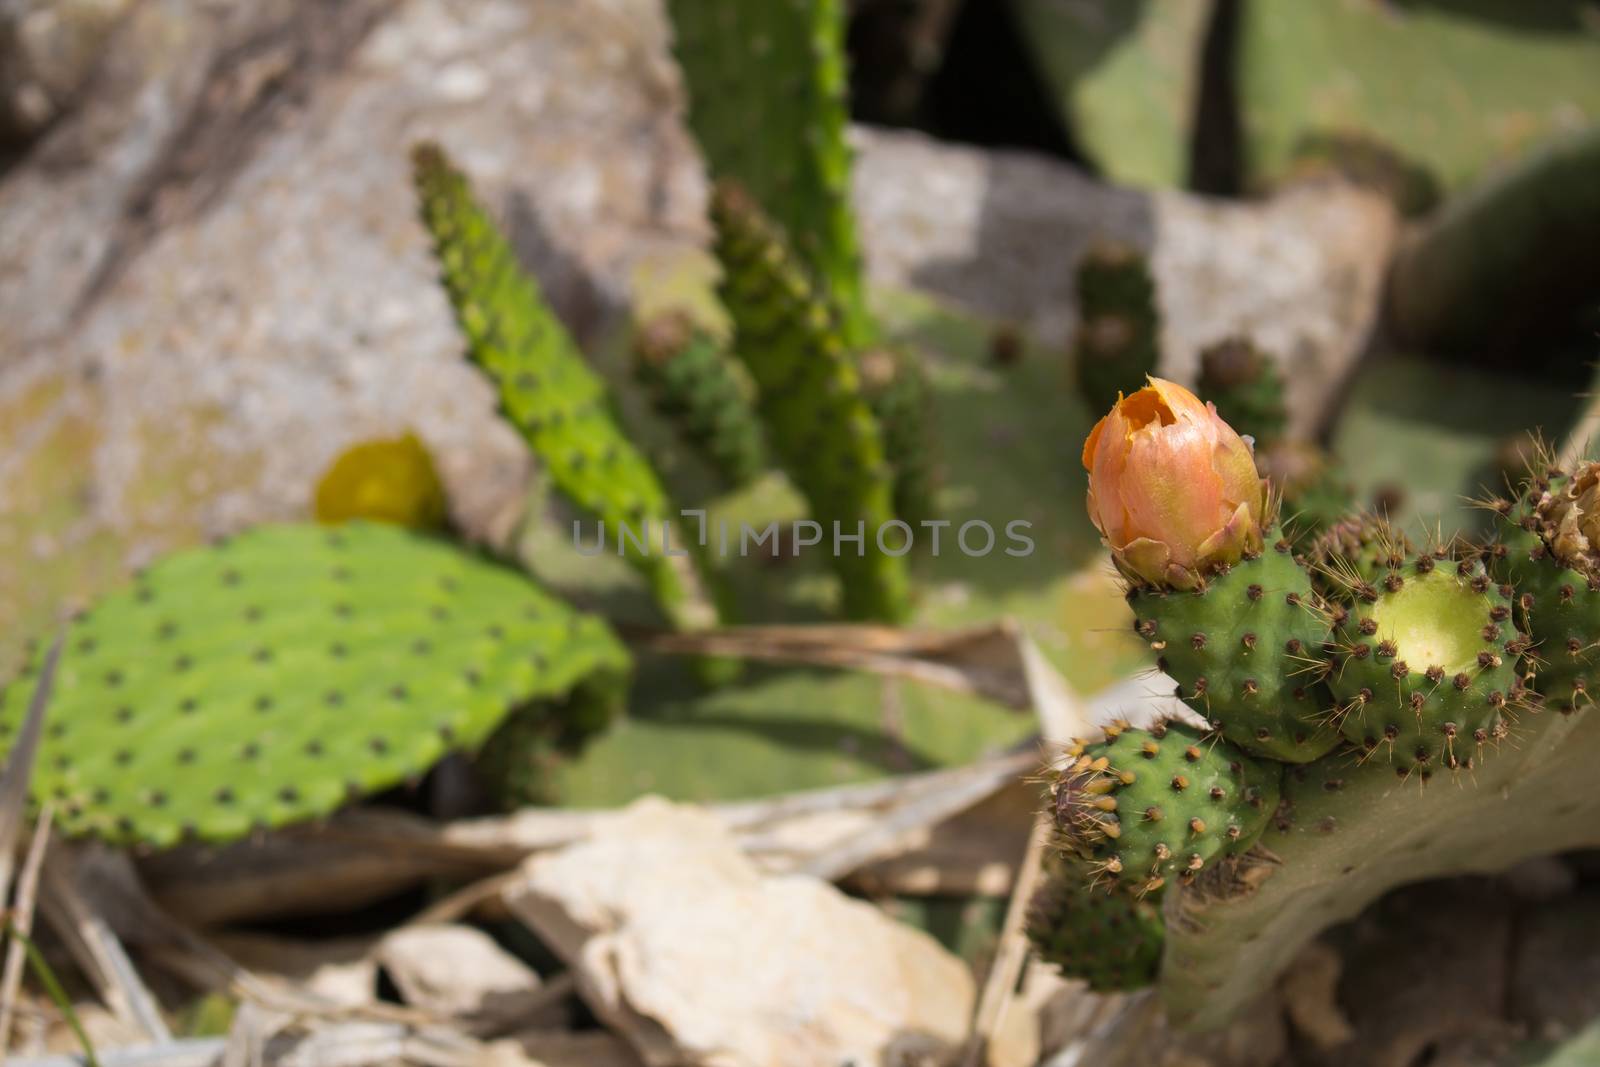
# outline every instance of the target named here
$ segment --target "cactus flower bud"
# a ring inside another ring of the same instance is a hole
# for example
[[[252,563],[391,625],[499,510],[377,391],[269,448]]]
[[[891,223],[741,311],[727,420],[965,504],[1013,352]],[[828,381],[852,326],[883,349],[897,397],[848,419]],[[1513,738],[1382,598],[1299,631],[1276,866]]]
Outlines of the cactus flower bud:
[[[1198,587],[1208,569],[1237,562],[1246,552],[1260,552],[1268,503],[1266,487],[1257,470],[1250,445],[1217,415],[1215,408],[1178,384],[1152,377],[1146,387],[1120,400],[1092,429],[1083,449],[1083,461],[1089,472],[1088,511],[1124,576],[1143,584],[1188,590]]]

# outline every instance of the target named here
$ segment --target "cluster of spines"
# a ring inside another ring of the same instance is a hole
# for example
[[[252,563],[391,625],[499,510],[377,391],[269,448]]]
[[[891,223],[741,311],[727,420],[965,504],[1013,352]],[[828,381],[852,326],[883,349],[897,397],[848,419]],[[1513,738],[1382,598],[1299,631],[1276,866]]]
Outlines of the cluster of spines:
[[[1079,323],[1073,347],[1076,378],[1079,390],[1092,411],[1108,411],[1122,394],[1130,394],[1144,385],[1146,377],[1156,371],[1159,358],[1160,319],[1154,282],[1142,252],[1121,242],[1098,241],[1087,250],[1076,269]]]
[[[673,309],[654,316],[640,328],[633,347],[635,377],[646,386],[655,409],[674,423],[682,438],[710,464],[728,487],[737,489],[754,481],[769,467],[763,432],[754,406],[753,389],[741,366],[711,332],[697,325],[686,311]]]
[[[779,0],[757,3],[721,3],[704,0],[670,0],[676,55],[687,80],[689,125],[705,157],[713,181],[737,181],[794,241],[794,250],[816,284],[828,293],[840,312],[837,327],[852,353],[876,341],[876,328],[867,308],[859,239],[850,199],[851,151],[847,141],[848,113],[844,2],[840,0]]]
[[[930,429],[931,397],[926,372],[913,353],[903,348],[879,346],[860,354],[859,366],[865,394],[880,429],[884,452],[894,476],[893,507],[899,518],[914,527],[933,515],[937,480],[935,443]]]
[[[901,619],[908,607],[909,581],[905,559],[882,550],[879,534],[894,518],[892,473],[885,457],[879,427],[863,392],[859,373],[828,295],[819,291],[789,250],[782,232],[738,186],[719,182],[712,193],[711,214],[716,233],[715,250],[723,270],[720,295],[735,325],[735,350],[754,378],[769,442],[788,475],[806,497],[812,517],[830,533],[835,524],[844,535],[862,537],[830,555],[842,583],[844,612],[855,619]]]
[[[561,492],[613,530],[661,529],[676,518],[666,493],[653,469],[615,420],[608,392],[544,299],[537,282],[521,268],[510,245],[472,193],[468,181],[437,145],[425,144],[414,149],[413,162],[423,221],[432,237],[443,280],[473,360],[497,385],[503,410],[530,445]],[[626,557],[646,578],[664,614],[680,629],[699,629],[717,624],[718,610],[703,552],[695,539],[681,534],[672,540],[690,551],[689,557],[626,546]]]

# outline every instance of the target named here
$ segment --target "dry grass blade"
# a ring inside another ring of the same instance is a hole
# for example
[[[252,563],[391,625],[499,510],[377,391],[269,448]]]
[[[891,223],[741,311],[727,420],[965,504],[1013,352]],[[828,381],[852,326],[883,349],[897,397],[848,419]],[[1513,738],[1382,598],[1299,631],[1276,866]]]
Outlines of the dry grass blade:
[[[15,1009],[28,952],[23,938],[31,936],[37,888],[49,838],[53,808],[47,802],[41,810],[18,883],[15,905],[11,913],[9,928],[21,934],[9,939],[3,973],[0,977],[0,1063],[4,1062],[7,1054]]]
[[[0,772],[0,904],[9,896],[14,856],[21,832],[33,767],[42,733],[44,716],[53,689],[56,670],[65,635],[59,635],[49,650],[41,667],[38,684],[34,691],[25,721],[12,748],[4,770]]]

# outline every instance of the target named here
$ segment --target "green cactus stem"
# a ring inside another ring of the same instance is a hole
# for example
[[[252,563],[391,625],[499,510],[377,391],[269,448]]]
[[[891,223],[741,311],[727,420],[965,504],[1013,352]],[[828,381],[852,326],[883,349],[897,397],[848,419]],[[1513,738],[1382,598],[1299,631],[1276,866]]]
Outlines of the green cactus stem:
[[[885,459],[882,440],[832,307],[789,253],[779,231],[737,186],[720,183],[713,192],[711,212],[716,232],[716,252],[723,269],[721,296],[735,324],[735,349],[755,380],[769,441],[787,473],[808,500],[812,516],[825,530],[863,537],[830,554],[843,586],[843,611],[853,619],[902,619],[908,608],[908,574],[904,557],[884,550],[900,550],[893,529],[879,536],[894,519],[892,474]]]
[[[858,360],[864,391],[880,428],[886,458],[894,473],[894,510],[901,519],[914,527],[934,515],[937,474],[936,445],[928,424],[932,405],[926,373],[913,352],[899,347],[877,347],[861,354]]]
[[[1044,863],[1043,880],[1029,904],[1025,928],[1034,950],[1044,962],[1057,966],[1066,977],[1083,979],[1096,992],[1132,991],[1153,984],[1158,970],[1165,934],[1157,893],[1144,897],[1091,885],[1074,862],[1060,857],[1051,857]]]
[[[1200,354],[1200,374],[1196,390],[1201,399],[1212,402],[1220,416],[1240,434],[1251,436],[1259,453],[1283,437],[1288,422],[1282,375],[1275,361],[1244,337],[1232,337],[1206,347]]]
[[[1137,249],[1119,242],[1100,241],[1091,246],[1076,268],[1079,324],[1073,347],[1076,381],[1080,392],[1093,413],[1107,412],[1122,394],[1131,394],[1145,384],[1146,376],[1155,373],[1159,359],[1160,320],[1154,282],[1145,259]]]
[[[604,383],[589,367],[572,339],[544,300],[537,282],[519,266],[511,247],[473,195],[467,180],[436,145],[423,144],[414,151],[413,161],[423,220],[432,237],[444,284],[467,342],[470,358],[498,387],[502,409],[543,463],[557,489],[609,528],[627,559],[649,582],[659,607],[676,628],[690,630],[716,626],[719,614],[703,547],[676,524],[676,514],[654,470],[617,423]],[[624,527],[650,542],[644,549],[621,535]],[[664,550],[667,536],[675,549]]]
[[[833,298],[840,313],[838,328],[851,352],[875,343],[877,332],[867,308],[859,239],[850,199],[851,152],[847,141],[848,91],[844,38],[846,14],[843,0],[785,0],[751,3],[716,0],[669,0],[676,54],[687,81],[690,127],[706,159],[713,181],[737,181],[788,236],[812,280]]]
[[[1289,544],[1269,529],[1266,550],[1212,577],[1194,592],[1134,588],[1128,595],[1137,633],[1149,643],[1160,667],[1178,682],[1178,694],[1229,741],[1251,753],[1296,763],[1318,759],[1340,742],[1325,718],[1332,701],[1324,683],[1329,669],[1322,650],[1330,635],[1328,618],[1306,572],[1291,555]]]
[[[349,800],[417,777],[451,750],[473,751],[517,708],[593,683],[613,698],[584,719],[555,727],[573,740],[593,731],[614,713],[629,658],[602,621],[572,611],[516,571],[391,525],[355,522],[332,528],[310,525],[267,526],[218,544],[166,557],[120,591],[105,597],[74,623],[60,667],[34,780],[34,798],[55,800],[58,824],[66,833],[166,848],[185,838],[216,842],[329,813]],[[0,741],[16,733],[35,678],[33,669],[0,695]]]
[[[674,423],[681,437],[712,466],[728,488],[739,488],[756,480],[769,467],[766,447],[753,399],[754,388],[741,365],[710,332],[698,326],[685,310],[661,312],[643,325],[634,342],[634,376],[647,387],[654,408]]]
[[[1077,741],[1066,751],[1067,761],[1050,783],[1050,805],[1063,849],[1083,859],[1090,880],[1118,885],[1138,893],[1154,892],[1173,879],[1188,882],[1213,859],[1247,849],[1260,834],[1278,803],[1281,764],[1251,759],[1227,743],[1182,724],[1169,721],[1143,731],[1118,724],[1105,728],[1105,741],[1092,744]]]

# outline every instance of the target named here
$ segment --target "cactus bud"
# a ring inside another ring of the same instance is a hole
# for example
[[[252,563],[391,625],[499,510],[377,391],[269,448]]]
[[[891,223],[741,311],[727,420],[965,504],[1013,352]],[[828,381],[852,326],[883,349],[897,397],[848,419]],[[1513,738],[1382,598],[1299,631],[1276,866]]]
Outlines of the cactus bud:
[[[1088,511],[1124,576],[1140,584],[1191,590],[1199,585],[1207,572],[1261,551],[1269,498],[1248,444],[1207,404],[1177,384],[1151,376],[1146,387],[1123,398],[1094,426],[1083,449],[1083,461],[1089,472]]]

